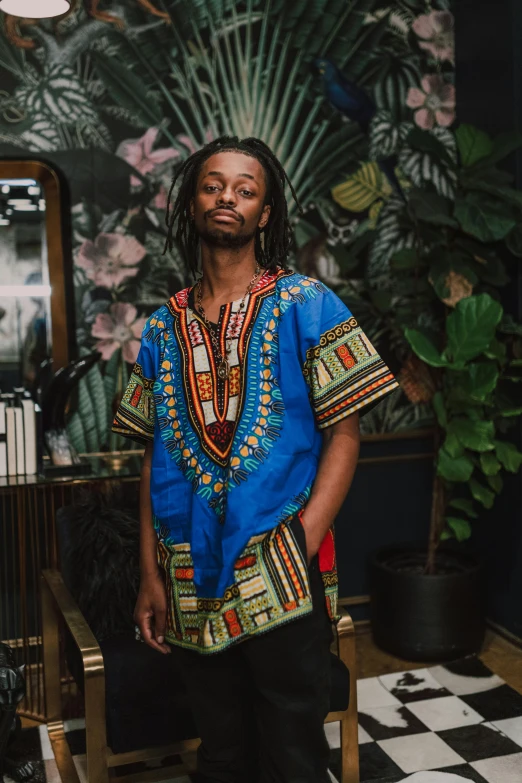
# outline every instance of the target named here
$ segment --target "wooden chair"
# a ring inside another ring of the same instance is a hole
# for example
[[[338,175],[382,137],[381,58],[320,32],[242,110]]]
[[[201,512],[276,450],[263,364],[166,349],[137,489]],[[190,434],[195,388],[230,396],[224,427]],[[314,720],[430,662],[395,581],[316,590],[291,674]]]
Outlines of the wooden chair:
[[[133,634],[119,634],[98,641],[69,590],[66,576],[69,566],[67,559],[62,565],[62,571],[46,569],[41,572],[44,677],[49,735],[61,778],[68,783],[79,783],[79,778],[64,730],[60,668],[61,650],[65,649],[67,666],[84,698],[86,739],[87,778],[89,783],[152,783],[161,779],[181,777],[194,769],[195,755],[199,742],[188,699],[181,676],[171,662],[170,656],[162,656],[148,646],[135,640]],[[337,627],[336,655],[332,654],[333,682],[331,696],[331,710],[325,722],[340,721],[341,732],[342,783],[359,783],[355,637],[353,622],[348,614],[344,614]],[[128,767],[138,762],[165,760],[173,755],[178,757],[160,768],[136,771]],[[58,531],[62,530],[65,520],[58,520]]]

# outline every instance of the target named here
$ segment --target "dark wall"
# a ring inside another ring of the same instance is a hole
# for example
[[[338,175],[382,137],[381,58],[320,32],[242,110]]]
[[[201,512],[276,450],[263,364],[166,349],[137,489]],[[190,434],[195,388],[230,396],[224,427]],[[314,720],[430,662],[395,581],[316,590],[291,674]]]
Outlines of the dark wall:
[[[458,121],[475,124],[493,135],[513,129],[522,130],[522,3],[518,0],[459,0],[455,3],[456,25],[456,77]],[[484,559],[486,569],[489,618],[522,639],[522,480],[520,475],[508,477],[505,483],[505,489],[492,510],[482,515],[475,527],[472,545]],[[514,268],[513,283],[504,293],[504,306],[520,319],[522,314],[522,265]],[[505,164],[516,176],[517,186],[522,189],[522,151]],[[514,434],[520,448],[522,429],[520,421]]]

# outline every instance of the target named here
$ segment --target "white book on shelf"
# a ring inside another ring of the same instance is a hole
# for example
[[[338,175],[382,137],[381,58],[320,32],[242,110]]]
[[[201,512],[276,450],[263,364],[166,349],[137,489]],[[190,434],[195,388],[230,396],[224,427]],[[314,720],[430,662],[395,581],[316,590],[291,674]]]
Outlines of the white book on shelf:
[[[25,474],[25,453],[24,432],[23,413],[23,409],[18,406],[14,408],[15,413],[16,433],[16,454],[17,474]]]
[[[15,408],[13,407],[6,407],[6,424],[7,446],[7,456],[8,476],[17,475],[17,460],[16,437]]]
[[[0,477],[4,477],[7,476],[7,445],[6,422],[6,403],[0,400]]]
[[[29,476],[37,473],[37,451],[36,428],[36,419],[35,404],[32,399],[22,399],[23,420],[24,428],[25,464],[25,473]]]

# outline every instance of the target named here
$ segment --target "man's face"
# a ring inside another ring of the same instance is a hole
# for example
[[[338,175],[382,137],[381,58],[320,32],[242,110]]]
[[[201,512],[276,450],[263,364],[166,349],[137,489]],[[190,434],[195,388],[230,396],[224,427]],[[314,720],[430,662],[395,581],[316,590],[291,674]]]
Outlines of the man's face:
[[[203,163],[196,186],[196,192],[191,207],[197,233],[209,245],[234,248],[246,246],[255,236],[257,229],[266,226],[270,211],[270,206],[264,204],[266,189],[264,169],[256,158],[234,151],[216,153]]]

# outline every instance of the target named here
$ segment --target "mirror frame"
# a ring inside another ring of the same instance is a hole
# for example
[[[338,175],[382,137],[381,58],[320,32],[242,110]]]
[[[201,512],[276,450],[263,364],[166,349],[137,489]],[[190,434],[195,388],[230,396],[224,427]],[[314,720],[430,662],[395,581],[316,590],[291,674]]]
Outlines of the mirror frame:
[[[74,328],[72,310],[72,270],[66,270],[64,262],[62,203],[64,193],[58,172],[45,162],[31,159],[0,159],[0,179],[33,179],[39,182],[43,189],[46,205],[45,214],[48,270],[51,289],[50,301],[51,321],[51,357],[53,361],[52,367],[54,372],[68,364],[72,359],[74,340]]]

